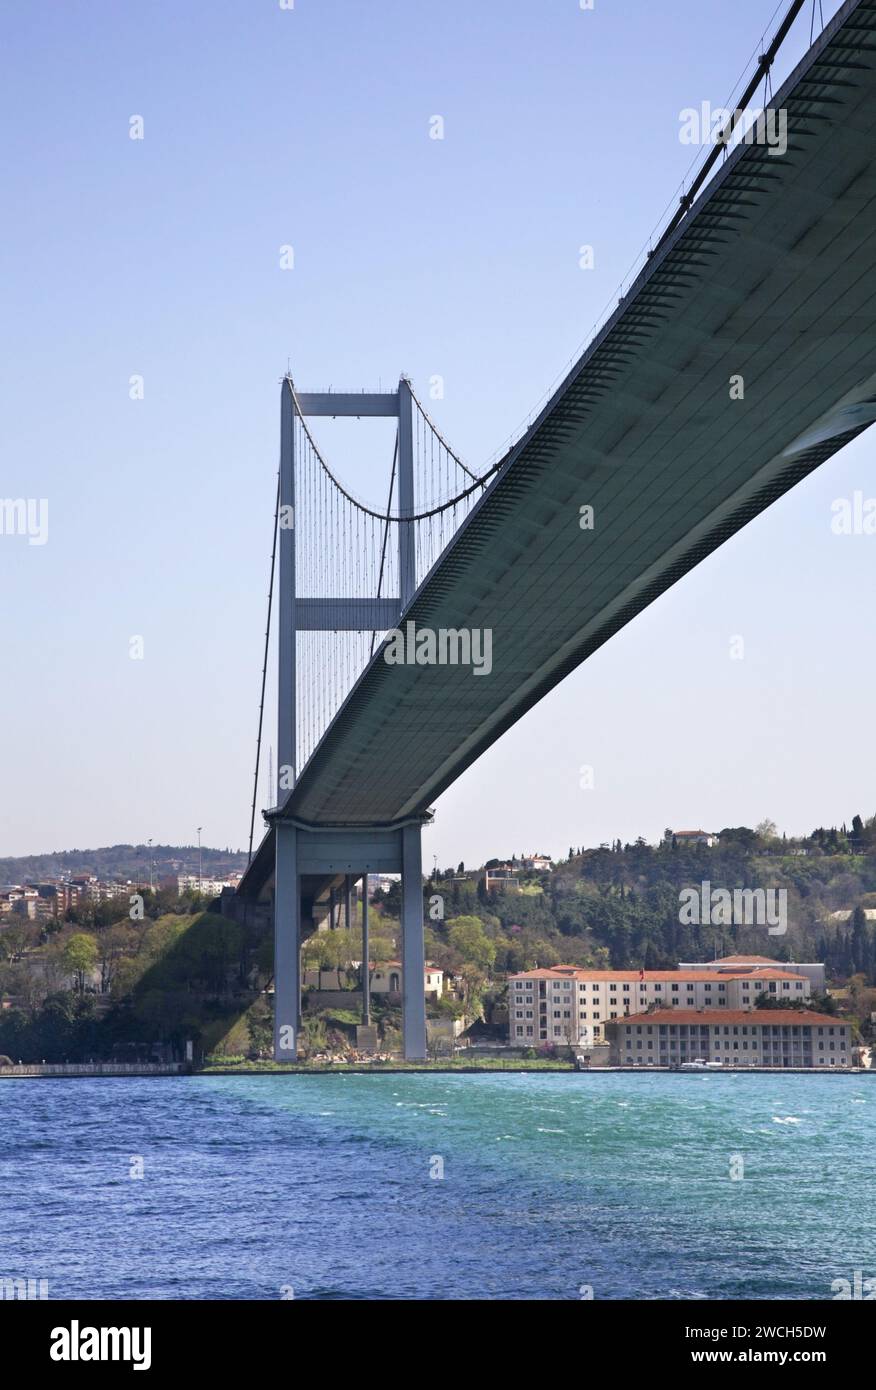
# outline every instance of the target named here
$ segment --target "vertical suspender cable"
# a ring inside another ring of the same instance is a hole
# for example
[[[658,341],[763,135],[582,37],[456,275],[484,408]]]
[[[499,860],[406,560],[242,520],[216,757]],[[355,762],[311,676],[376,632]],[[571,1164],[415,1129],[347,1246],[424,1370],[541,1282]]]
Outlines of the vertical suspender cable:
[[[274,520],[265,642],[260,699],[254,783],[249,840],[248,865],[252,860],[252,855],[254,832],[255,812],[258,790],[258,782],[266,684],[266,675],[268,659],[277,546],[279,509],[280,505],[280,479],[278,470],[278,478]]]

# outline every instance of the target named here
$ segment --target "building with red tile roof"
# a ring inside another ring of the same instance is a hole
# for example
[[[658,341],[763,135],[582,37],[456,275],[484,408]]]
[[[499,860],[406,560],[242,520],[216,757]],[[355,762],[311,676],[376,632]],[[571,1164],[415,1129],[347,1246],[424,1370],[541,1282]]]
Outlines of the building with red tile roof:
[[[685,1008],[753,1009],[762,993],[777,1002],[808,1001],[811,991],[807,977],[778,968],[774,961],[766,967],[749,970],[610,970],[564,965],[521,972],[508,978],[509,1043],[518,1046],[536,1046],[551,1043],[590,1047],[604,1042],[607,1022],[637,1013],[657,1004]]]
[[[680,1010],[658,1009],[610,1021],[606,1026],[611,1062],[625,1067],[678,1066],[693,1062],[705,1062],[727,1066],[751,1066],[772,1068],[848,1069],[852,1064],[851,1024],[834,1016],[803,1009],[716,1009]]]

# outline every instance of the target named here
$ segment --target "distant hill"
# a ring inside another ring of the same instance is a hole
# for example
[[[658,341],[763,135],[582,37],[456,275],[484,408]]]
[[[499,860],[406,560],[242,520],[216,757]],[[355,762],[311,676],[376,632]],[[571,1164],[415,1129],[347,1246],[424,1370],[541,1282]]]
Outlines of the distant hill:
[[[140,845],[120,844],[96,849],[73,849],[20,857],[0,857],[0,883],[18,883],[28,880],[49,880],[81,874],[93,874],[104,880],[135,881],[149,877],[150,864],[154,863],[155,879],[181,873],[198,873],[199,853],[197,845],[174,846],[170,845]],[[243,850],[217,849],[201,846],[201,866],[204,878],[221,878],[233,871],[241,871],[246,867],[247,855]]]

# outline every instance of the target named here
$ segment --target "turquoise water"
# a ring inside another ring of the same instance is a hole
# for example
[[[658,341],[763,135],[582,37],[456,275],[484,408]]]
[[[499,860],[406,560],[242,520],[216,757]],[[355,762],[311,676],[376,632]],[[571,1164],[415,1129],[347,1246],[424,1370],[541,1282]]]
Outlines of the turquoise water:
[[[596,1299],[831,1298],[832,1279],[876,1275],[872,1230],[876,1088],[867,1076],[628,1075],[346,1075],[320,1076],[0,1081],[0,1276],[48,1278],[52,1298],[524,1298],[577,1299],[588,1285]]]

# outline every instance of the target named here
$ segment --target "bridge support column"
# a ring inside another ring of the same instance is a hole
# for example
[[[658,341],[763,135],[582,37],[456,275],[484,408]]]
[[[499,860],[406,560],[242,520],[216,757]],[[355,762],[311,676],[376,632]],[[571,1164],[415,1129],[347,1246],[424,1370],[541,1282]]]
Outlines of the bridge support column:
[[[402,830],[402,906],[401,910],[403,987],[403,1032],[404,1054],[406,1060],[426,1060],[426,1044],[424,926],[422,875],[421,830],[420,825],[407,825]]]
[[[275,1010],[274,1057],[276,1061],[293,1061],[297,1059],[300,1010],[300,956],[301,910],[298,857],[298,832],[294,825],[279,820],[275,827],[276,841],[274,910],[274,1006]]]
[[[362,983],[363,993],[363,1023],[366,1027],[371,1025],[370,976],[370,945],[368,875],[367,870],[362,877],[362,909],[363,975]]]

